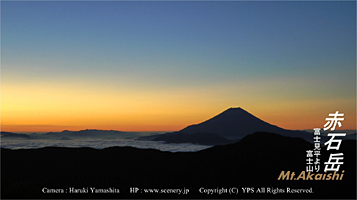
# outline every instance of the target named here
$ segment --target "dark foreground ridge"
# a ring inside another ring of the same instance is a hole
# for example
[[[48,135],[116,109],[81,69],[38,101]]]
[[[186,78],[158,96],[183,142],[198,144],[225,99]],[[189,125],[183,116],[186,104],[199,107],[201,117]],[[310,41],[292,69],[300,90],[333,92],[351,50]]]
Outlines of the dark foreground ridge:
[[[306,170],[306,150],[313,149],[313,145],[299,138],[292,138],[270,133],[259,132],[247,136],[237,143],[221,146],[217,146],[194,153],[177,153],[163,152],[151,149],[138,149],[130,147],[113,147],[100,150],[89,148],[66,148],[48,147],[39,149],[23,150],[15,150],[1,149],[1,198],[27,198],[61,198],[70,198],[74,199],[83,198],[109,198],[113,199],[128,198],[184,198],[188,199],[193,198],[230,198],[234,199],[243,198],[283,198],[315,199],[319,198],[356,199],[356,146],[355,141],[343,141],[339,151],[344,153],[344,163],[339,171],[345,170],[343,180],[301,180],[297,181],[277,180],[282,171],[293,171],[299,173]],[[86,188],[88,187],[105,188],[119,188],[121,193],[97,194],[88,193],[76,194],[71,193],[59,194],[45,194],[41,192],[43,188],[53,189]],[[286,194],[258,193],[248,194],[242,192],[241,187],[257,187],[308,189],[312,187],[314,194]],[[188,195],[170,194],[147,194],[143,193],[131,194],[130,187],[144,188],[173,189],[178,188],[191,190]],[[217,194],[209,195],[198,192],[201,187],[214,189],[236,187],[240,189],[239,194]],[[322,162],[326,161],[330,153],[323,150],[320,157]]]

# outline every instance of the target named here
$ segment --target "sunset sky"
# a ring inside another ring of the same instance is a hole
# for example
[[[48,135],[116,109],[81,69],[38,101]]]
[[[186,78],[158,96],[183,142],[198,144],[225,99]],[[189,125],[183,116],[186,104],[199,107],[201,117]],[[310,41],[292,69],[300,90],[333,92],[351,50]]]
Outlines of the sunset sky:
[[[324,126],[327,115],[338,110],[346,115],[342,129],[356,129],[356,2],[311,2],[307,1],[299,2],[278,1],[272,2],[216,2],[212,1],[182,2],[124,2],[120,1],[98,2],[94,1],[38,2],[11,2],[1,1],[1,131],[24,132],[40,132],[84,129],[89,128],[129,131],[169,131],[180,130],[188,125],[202,122],[231,107],[240,107],[267,122],[288,129],[310,129]]]

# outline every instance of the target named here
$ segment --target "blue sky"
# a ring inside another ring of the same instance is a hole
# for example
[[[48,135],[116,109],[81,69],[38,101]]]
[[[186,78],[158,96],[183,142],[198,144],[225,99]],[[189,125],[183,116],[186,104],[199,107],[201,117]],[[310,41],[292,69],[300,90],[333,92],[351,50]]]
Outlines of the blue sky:
[[[262,102],[248,103],[258,98],[265,99],[267,104],[282,102],[301,100],[301,106],[310,104],[305,101],[333,99],[349,99],[347,108],[355,112],[355,108],[356,82],[356,2],[289,2],[285,1],[265,2],[129,2],[116,1],[112,2],[5,2],[1,6],[2,34],[1,38],[2,52],[2,84],[5,89],[18,88],[28,85],[28,91],[46,85],[52,85],[53,91],[70,86],[80,90],[84,87],[90,88],[98,95],[135,95],[145,91],[155,96],[162,96],[168,103],[172,97],[163,97],[176,91],[190,99],[212,100],[202,109],[213,108],[212,113],[234,104],[251,106],[254,111],[263,110],[269,111]],[[333,107],[339,110],[338,103],[328,104],[323,109]],[[287,104],[281,111],[289,112]],[[196,93],[206,93],[197,97]],[[198,103],[182,100],[186,103]]]

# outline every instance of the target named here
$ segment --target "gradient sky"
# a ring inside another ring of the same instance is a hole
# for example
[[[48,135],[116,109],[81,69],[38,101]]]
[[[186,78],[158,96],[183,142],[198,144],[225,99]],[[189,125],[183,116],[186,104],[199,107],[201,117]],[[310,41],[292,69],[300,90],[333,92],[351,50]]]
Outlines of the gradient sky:
[[[11,2],[1,1],[1,120],[2,130],[15,132],[77,130],[87,128],[110,129],[126,131],[166,131],[179,130],[188,125],[202,122],[231,107],[239,107],[272,124],[288,129],[310,129],[324,126],[327,115],[338,110],[345,114],[344,129],[356,129],[356,2],[286,2],[282,1],[270,2],[97,2],[86,1],[82,2]]]

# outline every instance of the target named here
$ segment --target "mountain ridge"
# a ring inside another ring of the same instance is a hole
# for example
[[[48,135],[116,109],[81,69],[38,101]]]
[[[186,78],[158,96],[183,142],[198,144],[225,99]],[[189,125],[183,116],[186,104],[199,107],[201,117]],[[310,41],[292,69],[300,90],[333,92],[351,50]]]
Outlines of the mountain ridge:
[[[281,132],[280,127],[268,123],[253,115],[240,107],[236,108],[232,107],[201,123],[197,124],[190,125],[183,129],[178,132],[190,133],[203,132],[207,132],[214,133],[229,139],[240,139],[236,136],[238,132],[245,132],[245,134],[240,137],[241,138],[248,134],[261,131],[272,132]]]
[[[190,125],[179,131],[156,136],[142,137],[141,139],[146,140],[144,139],[159,141],[164,141],[168,143],[178,143],[181,141],[185,141],[189,143],[205,144],[203,137],[201,141],[196,139],[198,134],[205,137],[216,138],[221,141],[226,140],[226,144],[235,142],[250,134],[257,132],[268,132],[290,137],[302,138],[308,141],[313,141],[313,134],[303,131],[296,131],[284,129],[266,122],[257,117],[240,107],[234,108],[232,107],[201,123]],[[221,142],[215,142],[213,138],[211,144],[220,146]],[[321,139],[326,141],[326,136]]]

